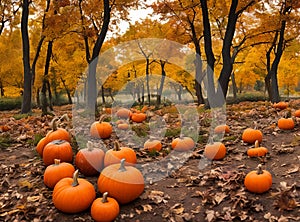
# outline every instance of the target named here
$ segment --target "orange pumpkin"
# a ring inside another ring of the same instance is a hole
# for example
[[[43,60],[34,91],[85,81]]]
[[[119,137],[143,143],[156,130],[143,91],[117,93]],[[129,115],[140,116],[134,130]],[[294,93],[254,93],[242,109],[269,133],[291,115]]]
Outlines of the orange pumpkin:
[[[258,166],[258,170],[256,171],[252,171],[247,174],[244,180],[244,184],[248,191],[255,193],[263,193],[267,191],[271,188],[272,184],[272,175],[266,170],[262,170],[262,166],[260,163]]]
[[[195,143],[193,139],[189,137],[181,137],[174,139],[171,143],[172,150],[173,149],[177,151],[188,151],[194,148],[195,147]]]
[[[116,113],[117,117],[124,119],[129,119],[131,115],[131,111],[128,109],[124,108],[120,108]]]
[[[128,123],[127,123],[123,120],[121,119],[116,121],[117,127],[119,129],[123,130],[127,130],[129,127]]]
[[[248,149],[247,151],[247,155],[251,157],[256,157],[265,156],[267,154],[268,150],[267,148],[263,147],[259,147],[259,143],[257,139],[255,142],[255,147],[253,148]]]
[[[260,144],[262,141],[263,135],[261,131],[257,129],[248,128],[244,130],[242,135],[242,139],[244,142],[252,144],[255,143],[256,140],[258,140]]]
[[[148,110],[148,106],[143,106],[141,110],[142,113],[144,113]]]
[[[299,109],[294,112],[294,116],[299,118],[300,116],[300,109]]]
[[[162,145],[160,141],[155,139],[151,139],[147,140],[144,144],[144,149],[145,149],[151,152],[157,152],[161,151],[162,147]]]
[[[102,198],[98,198],[92,203],[91,210],[91,215],[93,219],[97,222],[101,222],[114,221],[115,219],[119,214],[120,210],[118,202],[113,198],[112,197],[108,197],[108,192],[105,192]]]
[[[40,157],[44,156],[43,155],[43,152],[44,148],[47,144],[47,141],[45,137],[41,139],[38,143],[36,147],[36,150]]]
[[[75,169],[73,165],[69,163],[63,162],[61,163],[59,159],[55,159],[54,162],[54,164],[50,165],[46,168],[43,176],[44,184],[48,187],[52,189],[53,189],[57,182],[64,178],[68,177],[72,177],[72,176],[75,171]]]
[[[105,139],[110,137],[112,133],[112,128],[111,124],[107,122],[103,122],[104,118],[106,118],[106,115],[102,115],[99,120],[99,121],[93,123],[90,128],[90,133],[91,137]]]
[[[86,180],[87,179],[78,178],[78,170],[76,170],[73,175],[73,178],[64,178],[59,181],[55,186],[53,191],[52,198],[55,207],[59,210],[65,213],[78,213],[83,211],[89,208],[96,197],[96,193],[93,184]]]
[[[228,125],[219,125],[215,127],[214,132],[218,134],[225,133],[229,133],[230,131],[230,129]]]
[[[134,200],[141,195],[144,190],[144,179],[142,173],[136,168],[132,166],[125,166],[125,159],[121,159],[121,163],[111,165],[103,169],[99,177],[97,182],[98,190],[103,193],[108,192],[110,196],[116,199],[119,203],[124,204],[128,203]]]
[[[294,129],[295,125],[294,120],[291,118],[281,118],[279,119],[277,124],[279,129],[286,130],[290,130]]]
[[[81,173],[86,176],[93,176],[99,174],[103,168],[104,158],[105,154],[103,150],[97,148],[93,148],[91,143],[90,140],[87,144],[87,148],[82,149],[78,151],[75,157],[75,164]]]
[[[272,106],[277,109],[281,109],[282,110],[287,108],[288,107],[288,103],[286,102],[281,101],[277,103],[272,104],[274,105]]]
[[[136,164],[137,160],[136,154],[134,150],[132,148],[126,147],[120,147],[120,144],[116,141],[115,140],[114,147],[114,148],[109,150],[105,153],[104,162],[104,166],[106,167],[109,165],[113,164],[120,163],[120,160],[124,158],[126,159],[126,165],[132,165]]]
[[[58,118],[54,118],[51,123],[50,125],[52,129],[52,130],[47,133],[45,137],[46,139],[46,144],[52,141],[57,140],[64,140],[70,142],[71,142],[71,138],[69,132],[66,130],[62,128],[58,128],[56,122],[60,119]]]
[[[132,121],[138,123],[140,123],[144,121],[145,119],[146,121],[147,115],[144,113],[138,112],[140,113],[133,113],[131,116]]]
[[[226,148],[224,144],[220,142],[214,142],[206,145],[204,151],[204,156],[209,159],[212,160],[220,160],[224,158],[226,154]]]
[[[71,163],[73,159],[73,151],[71,146],[69,142],[62,140],[54,140],[46,145],[43,152],[43,161],[46,166],[53,164],[55,159],[59,159],[63,162],[69,162]]]

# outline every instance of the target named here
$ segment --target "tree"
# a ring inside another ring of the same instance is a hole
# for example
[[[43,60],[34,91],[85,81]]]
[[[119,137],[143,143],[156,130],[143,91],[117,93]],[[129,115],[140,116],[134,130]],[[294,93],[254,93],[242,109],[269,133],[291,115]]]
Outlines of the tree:
[[[28,29],[29,6],[30,3],[29,0],[23,0],[22,8],[21,27],[22,39],[23,59],[24,80],[23,100],[22,104],[21,113],[29,113],[31,110],[31,106],[32,86],[32,74],[30,68],[30,47]]]

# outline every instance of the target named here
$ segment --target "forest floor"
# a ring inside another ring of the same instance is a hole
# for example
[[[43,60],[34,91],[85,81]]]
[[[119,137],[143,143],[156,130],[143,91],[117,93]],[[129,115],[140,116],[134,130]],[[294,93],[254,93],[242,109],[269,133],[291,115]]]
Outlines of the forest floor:
[[[183,162],[177,159],[170,159],[167,168],[180,163],[179,169],[172,171],[166,176],[159,180],[152,182],[147,181],[143,194],[131,203],[121,206],[119,215],[115,221],[251,221],[300,221],[300,120],[296,118],[296,125],[293,130],[283,131],[278,129],[277,121],[286,111],[275,110],[269,102],[244,102],[233,105],[228,105],[226,109],[226,122],[230,127],[230,132],[224,135],[223,142],[227,148],[227,155],[222,161],[205,162],[203,151],[208,138],[209,116],[209,111],[203,111],[199,113],[199,121],[203,126],[199,133],[199,139],[193,152],[189,153],[187,159]],[[45,168],[42,160],[35,151],[35,145],[40,135],[44,136],[50,129],[49,124],[53,116],[41,117],[39,110],[34,110],[32,116],[22,117],[18,111],[0,112],[0,125],[5,132],[0,132],[0,221],[92,221],[89,210],[76,214],[65,214],[57,210],[52,203],[52,191],[43,184],[43,176]],[[253,194],[246,190],[243,183],[245,176],[249,171],[254,170],[259,163],[263,163],[263,168],[268,170],[272,174],[273,182],[271,189],[267,192],[262,194]],[[257,158],[249,158],[246,153],[247,149],[254,146],[242,142],[241,137],[243,130],[248,127],[253,127],[254,121],[264,135],[261,145],[268,148],[269,152],[264,162]],[[152,155],[135,147],[140,165],[157,161],[164,159],[168,152],[162,152]],[[178,128],[178,117],[176,113],[170,114],[167,109],[152,111],[168,120],[168,127]],[[71,118],[72,106],[55,107],[56,116],[67,112]],[[170,135],[162,140],[164,150],[168,150],[174,135]],[[294,100],[289,103],[289,110],[300,109],[300,100]],[[118,138],[114,134],[104,142],[110,144]],[[86,177],[94,185],[96,190],[97,177]],[[8,131],[2,126],[8,126]],[[199,169],[199,164],[203,164]],[[98,192],[96,196],[101,196]]]

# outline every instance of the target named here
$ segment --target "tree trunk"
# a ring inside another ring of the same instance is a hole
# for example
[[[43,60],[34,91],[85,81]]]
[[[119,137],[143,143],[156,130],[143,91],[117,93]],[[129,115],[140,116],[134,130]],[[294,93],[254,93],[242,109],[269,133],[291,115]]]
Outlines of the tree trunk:
[[[36,95],[37,107],[41,108],[39,107],[41,107],[40,100],[40,88],[38,88],[36,92]]]
[[[102,102],[105,107],[106,100],[105,102],[105,89],[103,85],[101,87],[101,92]]]
[[[70,91],[65,83],[65,81],[61,76],[61,80],[66,91],[68,98],[68,103],[71,104],[72,104],[72,98],[70,92]]]
[[[43,83],[41,92],[42,100],[42,115],[46,115],[48,112],[47,108],[49,107],[52,111],[53,108],[51,104],[52,94],[51,95],[50,84],[48,78],[50,63],[52,54],[53,42],[54,41],[49,41],[48,44],[46,59],[45,64],[45,68],[44,72]],[[49,103],[47,100],[47,94],[46,96],[47,91],[48,89],[49,97]]]
[[[235,102],[237,99],[237,91],[238,91],[235,79],[235,74],[233,71],[231,77],[233,91],[233,95]]]
[[[149,57],[147,57],[146,60],[146,88],[147,92],[148,104],[150,107],[151,101],[150,89],[149,76],[149,65],[150,67]]]
[[[0,93],[1,97],[4,97],[4,89],[2,81],[0,81]]]
[[[161,72],[162,76],[161,77],[160,85],[157,92],[157,100],[156,104],[158,108],[159,106],[160,104],[161,106],[161,98],[163,90],[163,88],[165,80],[166,74],[165,70],[165,66],[166,62],[162,60],[160,60]]]
[[[23,60],[24,80],[23,100],[22,102],[21,113],[27,113],[31,112],[31,107],[32,87],[32,74],[30,68],[30,46],[29,41],[28,26],[29,6],[29,0],[23,0],[23,6],[21,22],[22,45],[23,53]]]
[[[89,67],[88,72],[88,76],[87,80],[88,84],[87,97],[87,109],[93,111],[91,110],[96,110],[97,106],[97,94],[96,73],[96,69],[98,61],[98,57],[101,49],[108,30],[110,19],[110,15],[111,9],[109,0],[103,0],[104,8],[103,22],[100,34],[99,34],[93,49],[93,51],[91,59],[88,59]],[[86,51],[88,48],[88,43],[86,46]]]

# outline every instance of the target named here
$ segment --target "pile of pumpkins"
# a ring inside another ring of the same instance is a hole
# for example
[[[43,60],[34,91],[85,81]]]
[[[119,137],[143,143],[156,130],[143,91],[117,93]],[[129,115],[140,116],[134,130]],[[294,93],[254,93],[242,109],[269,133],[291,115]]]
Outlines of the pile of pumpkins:
[[[77,152],[74,161],[77,169],[72,165],[73,159],[73,151],[70,144],[71,138],[67,130],[62,128],[58,128],[56,123],[59,118],[54,118],[51,124],[52,130],[48,132],[44,138],[36,145],[36,150],[43,160],[46,167],[43,178],[46,186],[53,190],[52,199],[55,207],[59,210],[66,213],[76,213],[81,212],[90,208],[92,218],[96,221],[112,221],[119,215],[119,204],[125,204],[132,201],[141,195],[144,190],[144,179],[142,174],[134,165],[137,161],[135,151],[128,147],[120,147],[119,143],[115,141],[115,147],[105,153],[102,149],[94,148],[92,142],[87,142],[87,148],[82,149]],[[97,182],[98,191],[103,194],[103,198],[96,198],[96,191],[92,183],[83,178],[78,178],[79,172],[86,176],[95,176],[99,175]],[[91,125],[91,134],[93,130]]]
[[[132,148],[126,147],[120,147],[119,143],[115,140],[114,148],[109,150],[105,154],[102,149],[94,148],[92,142],[88,142],[86,148],[78,151],[75,157],[75,164],[77,169],[72,165],[73,159],[73,151],[70,144],[71,138],[67,130],[62,128],[58,128],[56,123],[59,118],[54,118],[51,124],[52,129],[37,145],[36,150],[43,160],[46,167],[44,174],[44,182],[46,186],[53,190],[53,202],[56,208],[65,213],[77,213],[85,210],[90,207],[92,218],[96,221],[112,221],[119,215],[119,204],[125,204],[134,200],[142,194],[144,190],[144,179],[142,173],[134,166],[137,162],[136,153]],[[244,181],[245,187],[250,191],[256,193],[262,193],[268,191],[272,185],[272,175],[259,165],[257,171],[252,171],[247,174]],[[264,156],[269,152],[267,148],[258,146],[262,141],[263,134],[259,129],[246,128],[242,135],[242,139],[245,143],[254,144],[255,142],[255,147],[248,149],[247,153],[249,157],[259,157]],[[118,118],[117,125],[118,129],[129,129],[125,119],[131,119],[133,122],[140,123],[146,120],[147,116],[144,110],[139,111],[122,108],[115,112]],[[110,123],[103,121],[106,117],[104,114],[99,121],[93,123],[90,128],[90,137],[97,138],[105,139],[111,136],[113,129]],[[204,155],[207,159],[214,160],[222,160],[226,154],[226,146],[221,142],[215,142],[211,141],[205,146]],[[172,149],[181,152],[192,150],[195,146],[194,140],[189,137],[181,136],[172,140],[171,145]],[[161,141],[151,138],[144,143],[144,148],[150,152],[159,152],[162,148]],[[96,198],[96,192],[94,186],[88,180],[78,177],[79,172],[86,176],[94,176],[99,175],[97,185],[99,192],[103,194],[103,198]],[[294,121],[293,125],[282,118],[278,120],[278,127],[281,129],[294,129]],[[213,130],[217,134],[230,132],[229,125],[220,125]],[[300,110],[295,112],[295,117],[300,117]],[[109,114],[112,111],[105,111]]]

